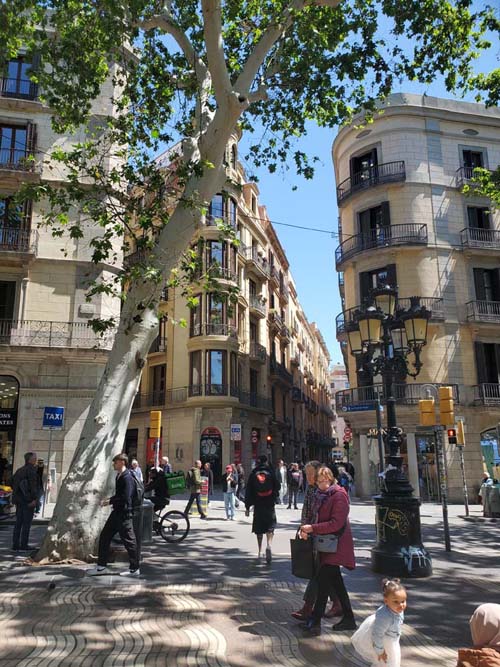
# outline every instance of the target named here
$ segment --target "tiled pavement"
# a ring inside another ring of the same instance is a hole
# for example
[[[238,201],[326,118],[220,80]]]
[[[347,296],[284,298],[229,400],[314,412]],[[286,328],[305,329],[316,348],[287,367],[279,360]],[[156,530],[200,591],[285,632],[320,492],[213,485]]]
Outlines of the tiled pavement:
[[[305,638],[288,614],[300,604],[303,585],[289,574],[288,541],[297,523],[297,514],[280,508],[274,560],[270,568],[255,561],[253,537],[249,533],[249,521],[240,513],[236,522],[223,522],[219,503],[212,503],[209,523],[194,519],[192,532],[184,543],[175,547],[156,541],[146,550],[142,579],[129,581],[113,575],[91,579],[84,576],[84,567],[75,566],[32,568],[14,562],[8,548],[11,527],[0,527],[0,556],[4,568],[0,578],[0,667],[161,667],[246,667],[310,666],[361,667],[366,664],[351,651],[348,632],[334,636],[325,622],[321,638]],[[467,618],[478,602],[498,600],[500,593],[497,549],[500,525],[469,525],[452,515],[452,535],[457,548],[452,555],[445,554],[440,544],[439,511],[427,505],[422,512],[426,542],[433,552],[435,577],[409,583],[409,606],[402,645],[404,667],[455,666],[457,646],[468,644]],[[359,569],[347,575],[347,585],[352,594],[353,605],[360,620],[377,608],[379,579],[368,570],[368,551],[372,538],[372,507],[360,504],[353,508],[353,524],[357,540]],[[44,527],[35,527],[34,537],[40,536]]]

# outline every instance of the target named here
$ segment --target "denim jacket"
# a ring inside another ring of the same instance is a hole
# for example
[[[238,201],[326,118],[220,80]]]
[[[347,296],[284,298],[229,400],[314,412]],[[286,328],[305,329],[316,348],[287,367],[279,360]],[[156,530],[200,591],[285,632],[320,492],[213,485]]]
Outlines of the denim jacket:
[[[384,636],[394,640],[399,640],[401,633],[402,625],[404,621],[404,613],[398,614],[392,611],[384,604],[376,610],[375,619],[372,629],[372,636],[373,646],[378,656],[384,652]]]

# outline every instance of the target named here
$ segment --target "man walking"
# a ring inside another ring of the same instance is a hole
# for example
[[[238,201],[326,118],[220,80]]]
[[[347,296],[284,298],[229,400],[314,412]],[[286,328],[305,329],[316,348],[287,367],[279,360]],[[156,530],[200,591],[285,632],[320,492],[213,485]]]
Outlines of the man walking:
[[[18,469],[13,476],[13,501],[16,507],[16,520],[13,533],[13,551],[30,551],[35,549],[29,545],[29,534],[35,510],[41,496],[42,489],[39,475],[37,469],[37,454],[30,452],[24,454],[25,465]]]
[[[128,468],[128,456],[124,453],[116,455],[113,459],[113,468],[117,474],[115,485],[115,495],[108,499],[101,502],[102,507],[110,504],[113,508],[102,530],[99,541],[97,566],[86,573],[92,576],[109,573],[108,564],[110,545],[113,537],[118,532],[128,554],[130,563],[129,570],[120,573],[120,576],[135,577],[140,577],[139,562],[139,553],[137,541],[133,526],[133,512],[134,500],[137,496],[136,483],[133,474]]]
[[[290,468],[288,472],[288,509],[291,509],[292,501],[294,505],[294,509],[298,509],[297,502],[298,495],[300,487],[302,483],[302,474],[299,468],[298,463],[293,463]]]
[[[259,456],[258,464],[251,473],[247,483],[245,499],[246,516],[249,516],[250,507],[254,506],[254,514],[252,528],[252,532],[256,534],[258,545],[258,559],[261,558],[263,535],[266,534],[266,561],[269,565],[272,560],[272,553],[271,548],[276,522],[275,504],[279,496],[280,483],[274,471],[269,465],[266,455]]]
[[[284,504],[284,499],[287,493],[287,468],[283,460],[280,459],[278,462],[277,471],[277,475],[280,483],[279,500],[279,504]]]
[[[206,520],[207,516],[203,511],[201,505],[201,484],[202,486],[201,472],[202,464],[200,460],[197,460],[192,468],[188,471],[186,479],[188,487],[190,491],[190,496],[184,514],[188,514],[194,501],[196,500],[197,508],[201,518]]]

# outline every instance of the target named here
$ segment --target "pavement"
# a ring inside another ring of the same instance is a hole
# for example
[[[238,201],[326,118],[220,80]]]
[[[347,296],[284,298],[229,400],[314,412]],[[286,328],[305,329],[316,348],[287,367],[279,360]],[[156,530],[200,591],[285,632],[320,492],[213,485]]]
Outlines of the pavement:
[[[124,563],[113,563],[111,575],[92,578],[85,575],[86,565],[28,566],[10,550],[12,525],[0,524],[0,667],[256,667],[309,667],[363,667],[367,664],[354,653],[349,640],[351,633],[331,633],[331,621],[324,623],[321,638],[304,637],[297,623],[290,618],[290,611],[301,607],[304,582],[293,577],[290,570],[289,541],[299,524],[300,513],[280,506],[271,567],[256,559],[256,541],[251,532],[251,517],[246,518],[241,504],[235,521],[225,521],[222,500],[211,501],[208,521],[193,517],[190,532],[183,544],[171,545],[156,537],[151,545],[145,545],[140,579],[128,580],[117,576]],[[480,508],[473,506],[471,520],[462,519],[463,507],[450,506],[452,553],[445,553],[440,506],[424,504],[421,511],[424,542],[432,554],[434,571],[432,578],[407,581],[409,600],[402,642],[403,667],[455,667],[457,648],[470,644],[468,620],[475,607],[483,602],[497,602],[500,598],[498,547],[500,540],[500,523],[479,522]],[[374,508],[371,502],[354,501],[351,513],[358,567],[345,576],[358,622],[374,611],[380,603],[380,577],[370,571],[370,549],[374,541]],[[47,525],[39,523],[32,528],[31,543],[40,543]],[[183,509],[185,500],[175,498],[169,509]]]

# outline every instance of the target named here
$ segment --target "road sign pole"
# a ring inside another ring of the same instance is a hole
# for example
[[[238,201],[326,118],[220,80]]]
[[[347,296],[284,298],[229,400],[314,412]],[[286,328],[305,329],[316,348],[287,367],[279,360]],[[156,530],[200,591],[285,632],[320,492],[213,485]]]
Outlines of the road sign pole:
[[[445,548],[447,552],[451,552],[451,545],[448,513],[447,490],[447,481],[442,434],[442,428],[436,428],[435,431],[436,457],[437,469],[440,486],[440,491],[443,517],[443,521],[445,544]]]
[[[50,473],[50,462],[52,446],[52,435],[53,429],[49,429],[49,446],[48,451],[47,470],[47,474],[45,482],[44,500],[42,508],[42,519],[44,516],[45,510],[47,502],[48,486],[49,479]]]
[[[463,486],[463,491],[464,499],[465,511],[467,518],[469,515],[469,510],[468,491],[466,477],[464,462],[464,445],[458,445],[459,454]]]

